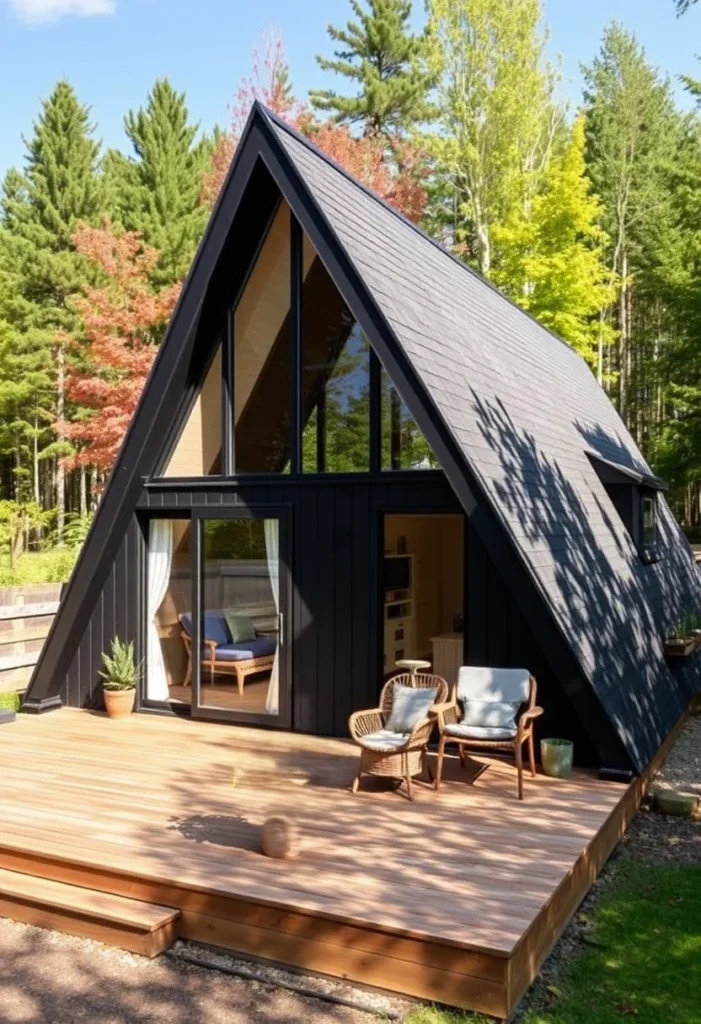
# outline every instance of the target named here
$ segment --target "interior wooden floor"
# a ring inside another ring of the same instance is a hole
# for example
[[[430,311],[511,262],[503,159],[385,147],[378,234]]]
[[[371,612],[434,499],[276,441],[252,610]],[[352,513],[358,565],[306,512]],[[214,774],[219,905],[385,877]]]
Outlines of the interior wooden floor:
[[[0,812],[0,867],[177,908],[179,934],[416,996],[508,1016],[624,830],[640,796],[639,787],[600,782],[582,772],[563,782],[542,776],[526,781],[526,800],[517,801],[514,767],[494,760],[472,781],[451,758],[440,794],[418,783],[414,804],[386,783],[367,781],[356,797],[348,791],[358,760],[351,742],[141,714],[117,723],[92,712],[64,709],[37,717],[20,715],[15,723],[0,728],[0,776],[4,781]],[[304,847],[297,861],[272,861],[259,854],[259,829],[267,816],[286,814],[300,826]]]
[[[270,678],[264,674],[245,678],[243,694],[239,694],[236,683],[231,681],[230,677],[218,677],[213,685],[203,683],[202,688],[203,703],[210,707],[229,710],[243,711],[260,714],[264,713]],[[169,686],[169,695],[172,702],[191,704],[192,696],[191,686]]]

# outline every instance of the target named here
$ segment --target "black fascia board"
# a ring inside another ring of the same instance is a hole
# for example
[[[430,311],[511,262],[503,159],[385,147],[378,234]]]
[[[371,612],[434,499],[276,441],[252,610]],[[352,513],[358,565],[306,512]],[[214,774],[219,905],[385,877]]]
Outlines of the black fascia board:
[[[54,707],[93,607],[99,596],[151,468],[145,464],[145,453],[156,459],[173,419],[172,408],[182,409],[183,392],[172,386],[177,371],[188,359],[198,331],[203,302],[241,202],[258,161],[260,116],[254,109],[249,118],[236,154],[185,282],[133,418],[106,486],[96,514],[34,670],[24,701],[27,710],[42,710],[48,706]]]

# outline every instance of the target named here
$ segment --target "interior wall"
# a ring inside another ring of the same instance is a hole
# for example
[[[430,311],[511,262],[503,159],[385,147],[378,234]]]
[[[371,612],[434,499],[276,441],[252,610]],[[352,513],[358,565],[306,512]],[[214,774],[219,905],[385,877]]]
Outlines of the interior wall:
[[[165,470],[163,476],[167,478],[188,477],[200,477],[210,475],[218,465],[221,455],[221,414],[222,398],[221,394],[222,360],[220,347],[215,355],[200,392],[189,415]]]
[[[399,537],[404,537],[405,553],[413,555],[413,593],[416,621],[416,657],[432,658],[431,638],[439,634],[453,631],[453,617],[463,611],[463,538],[464,520],[461,516],[398,515],[389,513],[385,518],[384,535],[385,554],[398,553]]]
[[[235,377],[234,388],[235,420],[239,420],[290,310],[290,208],[283,200],[278,209],[236,309],[234,321]],[[315,255],[310,245],[303,247],[303,276],[306,277]]]

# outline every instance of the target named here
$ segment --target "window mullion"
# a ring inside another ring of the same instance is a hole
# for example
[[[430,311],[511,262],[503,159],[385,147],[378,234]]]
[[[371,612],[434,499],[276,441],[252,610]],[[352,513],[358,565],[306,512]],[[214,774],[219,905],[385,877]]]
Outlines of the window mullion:
[[[301,468],[302,434],[301,411],[302,321],[302,235],[301,226],[291,210],[290,212],[290,341],[291,357],[290,454],[290,470],[292,474],[300,474]]]

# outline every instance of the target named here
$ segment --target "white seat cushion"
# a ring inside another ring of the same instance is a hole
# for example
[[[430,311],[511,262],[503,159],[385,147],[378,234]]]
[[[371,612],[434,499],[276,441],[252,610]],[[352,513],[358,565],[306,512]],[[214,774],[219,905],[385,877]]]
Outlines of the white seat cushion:
[[[408,733],[399,733],[386,729],[382,729],[364,736],[361,741],[362,745],[370,749],[375,749],[380,750],[385,749],[392,750],[400,748],[406,743],[409,737]]]
[[[465,739],[503,741],[513,739],[517,733],[516,729],[507,729],[495,727],[488,727],[470,726],[459,723],[457,724],[450,724],[445,727],[444,735],[458,739]]]

